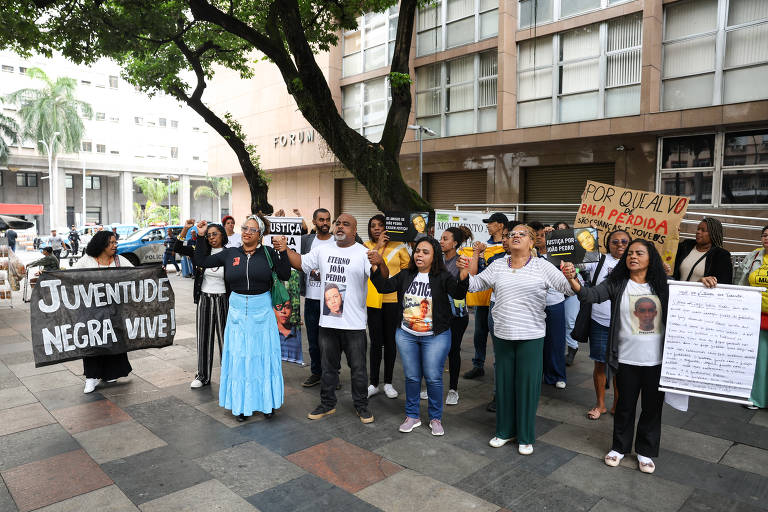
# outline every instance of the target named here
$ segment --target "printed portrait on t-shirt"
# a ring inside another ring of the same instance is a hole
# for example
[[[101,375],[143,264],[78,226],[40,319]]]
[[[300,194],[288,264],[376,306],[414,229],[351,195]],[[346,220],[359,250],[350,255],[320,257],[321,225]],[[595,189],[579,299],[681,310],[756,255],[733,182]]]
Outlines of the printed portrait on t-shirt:
[[[274,311],[277,323],[281,347],[281,356],[282,360],[290,362],[303,363],[303,357],[301,347],[301,332],[300,327],[291,320],[293,309],[290,299],[284,303],[273,306]]]
[[[415,279],[406,291],[403,297],[403,320],[402,325],[403,329],[416,333],[427,333],[433,331],[432,306],[432,302],[431,289],[427,280]]]
[[[660,326],[661,322],[661,307],[659,299],[653,295],[629,295],[629,307],[631,314],[632,333],[637,335],[650,334],[660,334],[661,330]]]
[[[345,285],[333,283],[327,283],[324,290],[323,309],[323,315],[333,317],[342,317],[343,311],[344,293],[346,289]]]

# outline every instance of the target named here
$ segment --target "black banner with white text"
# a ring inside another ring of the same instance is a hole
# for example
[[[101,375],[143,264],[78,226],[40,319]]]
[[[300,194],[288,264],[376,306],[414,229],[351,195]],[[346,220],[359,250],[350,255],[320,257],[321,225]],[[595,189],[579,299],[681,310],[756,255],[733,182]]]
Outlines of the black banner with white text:
[[[115,354],[147,348],[161,348],[172,344],[176,329],[174,293],[164,270],[158,267],[90,269],[44,272],[33,290],[30,306],[31,331],[35,366],[39,367],[89,356]]]

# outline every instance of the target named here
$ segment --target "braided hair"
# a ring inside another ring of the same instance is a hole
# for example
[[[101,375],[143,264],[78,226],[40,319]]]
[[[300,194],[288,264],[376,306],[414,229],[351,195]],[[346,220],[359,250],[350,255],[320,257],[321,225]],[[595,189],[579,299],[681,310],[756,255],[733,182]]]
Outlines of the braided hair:
[[[705,222],[710,238],[711,242],[714,247],[718,247],[722,248],[724,236],[723,227],[721,223],[718,219],[710,217],[704,217],[701,222]]]

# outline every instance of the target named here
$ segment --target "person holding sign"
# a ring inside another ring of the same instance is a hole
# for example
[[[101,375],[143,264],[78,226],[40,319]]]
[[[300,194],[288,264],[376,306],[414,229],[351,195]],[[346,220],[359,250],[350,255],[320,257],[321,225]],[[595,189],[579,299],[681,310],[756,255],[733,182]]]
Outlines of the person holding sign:
[[[371,342],[369,360],[370,364],[369,375],[368,398],[379,393],[379,375],[383,352],[384,366],[384,391],[386,396],[391,399],[397,398],[398,392],[392,385],[394,366],[397,353],[395,337],[400,312],[396,293],[381,295],[369,280],[367,300],[368,331]],[[385,216],[380,213],[370,218],[368,225],[369,241],[364,244],[368,249],[377,251],[382,257],[389,270],[390,277],[396,275],[401,271],[408,268],[411,259],[406,244],[402,242],[390,242],[385,229]]]
[[[656,470],[652,458],[658,456],[661,432],[661,420],[664,393],[659,391],[669,289],[663,262],[653,242],[637,239],[632,241],[618,263],[603,282],[592,288],[580,286],[573,263],[564,263],[561,269],[581,301],[588,303],[599,303],[610,300],[612,307],[606,354],[608,364],[616,375],[617,385],[620,391],[615,412],[612,449],[604,458],[606,464],[613,467],[618,466],[625,455],[631,451],[633,439],[639,470],[645,473],[652,473]],[[641,411],[635,436],[635,418],[638,399],[642,394]]]
[[[357,224],[355,218],[348,214],[340,214],[333,229],[335,244],[314,247],[308,254],[301,255],[292,250],[288,250],[288,257],[292,266],[307,273],[319,269],[321,288],[324,292],[324,304],[320,318],[319,339],[322,359],[321,404],[308,414],[309,419],[316,420],[335,413],[337,400],[335,391],[339,378],[342,351],[346,353],[348,363],[351,369],[352,395],[356,412],[362,423],[371,423],[375,418],[368,408],[366,350],[367,341],[366,334],[367,312],[366,308],[367,284],[371,268],[370,258],[377,251],[370,251],[356,242]],[[272,243],[280,250],[287,249],[285,237],[275,237]],[[387,277],[390,273],[384,264],[380,270]]]
[[[398,349],[401,355],[406,382],[406,418],[399,428],[400,432],[408,433],[421,425],[419,406],[421,381],[423,376],[427,386],[429,423],[432,435],[438,436],[445,435],[442,424],[443,368],[451,345],[450,322],[452,316],[451,297],[461,300],[465,297],[468,285],[467,257],[463,258],[458,264],[460,269],[458,279],[445,269],[439,243],[431,237],[425,237],[417,242],[408,268],[387,279],[382,274],[381,269],[387,265],[379,252],[372,251],[370,259],[372,267],[371,281],[380,293],[397,293],[402,313],[398,318],[399,324],[396,335]]]
[[[445,405],[457,405],[459,400],[458,385],[461,361],[460,350],[461,343],[469,321],[469,316],[465,299],[458,299],[448,296],[452,314],[450,322],[451,344],[448,355],[449,367],[449,390],[445,400]],[[440,240],[440,244],[446,269],[453,277],[458,278],[460,273],[458,263],[460,257],[456,250],[467,241],[471,241],[473,237],[471,230],[467,226],[448,227],[443,233]]]
[[[74,264],[73,269],[102,268],[130,267],[134,266],[123,256],[116,255],[117,241],[114,233],[110,231],[97,231],[86,246],[85,255]],[[121,354],[83,357],[83,364],[85,380],[84,394],[93,392],[101,381],[113,382],[119,378],[128,376],[132,369],[126,352]]]
[[[768,291],[762,292],[761,321],[755,372],[750,399],[753,404],[747,408],[755,409],[768,407]],[[745,286],[756,286],[768,288],[768,224],[762,229],[761,236],[762,248],[753,250],[743,261],[739,267],[738,277],[735,284]]]
[[[721,284],[732,284],[733,278],[733,267],[730,253],[722,247],[723,243],[723,227],[718,219],[706,217],[699,224],[696,231],[695,240],[686,239],[679,243],[675,263],[673,278],[677,280],[696,282],[703,282],[707,280]]]
[[[196,264],[206,269],[222,267],[226,292],[229,293],[229,306],[224,334],[224,343],[219,390],[219,405],[231,410],[241,422],[258,410],[268,418],[283,404],[283,383],[280,340],[270,292],[273,283],[272,272],[276,272],[278,279],[285,280],[290,279],[290,267],[284,248],[278,250],[262,245],[262,238],[270,233],[268,220],[260,215],[249,215],[241,229],[242,247],[228,247],[214,254],[210,247],[207,235],[208,227],[207,222],[201,221],[194,257]]]
[[[194,262],[195,247],[184,245],[186,234],[195,224],[194,219],[188,219],[171,250],[184,256],[192,258],[194,275],[193,300],[196,305],[196,323],[198,362],[198,370],[190,387],[196,389],[210,384],[214,354],[214,338],[218,343],[221,362],[224,331],[227,320],[228,298],[223,267],[203,268]],[[220,253],[227,245],[228,240],[225,228],[217,224],[209,224],[203,237],[208,242],[209,252],[206,256]]]
[[[497,449],[517,437],[519,454],[531,455],[535,438],[535,418],[540,395],[543,372],[543,354],[545,331],[545,312],[547,291],[552,288],[570,296],[574,293],[559,270],[546,260],[537,257],[534,247],[536,233],[529,225],[518,224],[508,232],[506,245],[508,256],[496,260],[484,270],[476,275],[470,275],[469,291],[473,292],[493,288],[496,296],[495,304],[491,312],[493,323],[492,336],[496,358],[496,435],[488,443]]]

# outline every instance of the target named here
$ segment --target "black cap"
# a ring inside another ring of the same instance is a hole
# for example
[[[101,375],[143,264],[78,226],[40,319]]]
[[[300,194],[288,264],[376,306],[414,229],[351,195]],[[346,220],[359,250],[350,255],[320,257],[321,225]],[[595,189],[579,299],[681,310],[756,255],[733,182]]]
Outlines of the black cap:
[[[483,220],[484,223],[496,222],[505,224],[506,225],[508,221],[507,216],[502,213],[500,213],[496,212],[498,213],[494,213],[488,218]]]

